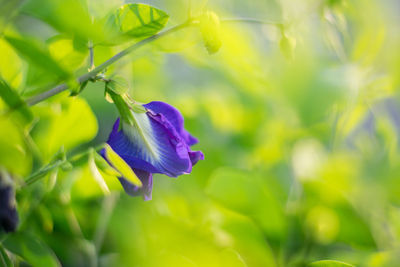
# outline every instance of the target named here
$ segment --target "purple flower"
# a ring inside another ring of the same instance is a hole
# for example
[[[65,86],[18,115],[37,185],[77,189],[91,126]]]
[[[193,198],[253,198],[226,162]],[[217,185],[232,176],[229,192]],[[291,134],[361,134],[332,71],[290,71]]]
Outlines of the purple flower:
[[[136,186],[123,177],[119,179],[125,191],[132,196],[142,195],[146,201],[151,199],[152,187],[153,180],[152,173],[159,173],[174,177],[191,172],[192,168],[199,160],[203,160],[205,155],[200,151],[191,151],[190,147],[199,141],[189,134],[184,128],[184,121],[183,117],[177,109],[163,102],[154,101],[143,105],[147,112],[137,112],[131,111],[133,119],[133,123],[129,123],[123,120],[117,119],[107,142],[116,153],[130,166],[142,183],[142,187]]]
[[[0,232],[2,229],[6,232],[11,232],[16,230],[19,221],[17,211],[15,205],[15,193],[12,185],[8,183],[6,178],[4,174],[0,172]]]

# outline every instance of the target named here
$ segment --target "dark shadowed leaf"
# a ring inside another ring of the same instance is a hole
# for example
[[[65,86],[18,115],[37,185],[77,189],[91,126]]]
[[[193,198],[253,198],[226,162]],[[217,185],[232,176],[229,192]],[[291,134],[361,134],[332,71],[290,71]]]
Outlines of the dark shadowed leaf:
[[[7,236],[3,243],[4,247],[8,250],[15,254],[20,256],[30,264],[35,267],[45,266],[48,267],[56,267],[61,266],[58,260],[53,252],[41,241],[27,233],[14,233]]]

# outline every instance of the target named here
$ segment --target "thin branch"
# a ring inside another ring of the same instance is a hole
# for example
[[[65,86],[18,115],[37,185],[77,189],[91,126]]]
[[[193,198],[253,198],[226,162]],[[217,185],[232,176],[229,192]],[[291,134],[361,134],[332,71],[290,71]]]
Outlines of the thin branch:
[[[98,66],[94,68],[87,73],[77,78],[77,82],[81,84],[95,77],[99,73],[118,60],[141,47],[162,37],[192,25],[198,24],[198,22],[193,20],[188,20],[186,23],[180,24],[169,29],[159,33],[151,36],[136,43],[123,50]],[[67,83],[63,83],[47,91],[27,99],[26,102],[28,106],[32,106],[36,104],[68,89]],[[248,18],[237,18],[235,19],[224,19],[220,21],[223,23],[237,23],[235,22],[243,23],[262,24],[271,25],[279,27],[283,27],[284,23],[278,22],[266,21]],[[90,56],[93,56],[92,51]]]
[[[45,176],[51,171],[62,166],[63,164],[70,163],[73,165],[76,163],[80,162],[80,160],[91,153],[92,149],[93,149],[97,152],[101,150],[104,146],[104,142],[94,147],[90,147],[90,148],[80,153],[70,155],[69,158],[56,160],[55,162],[50,163],[37,171],[26,178],[24,183],[22,187],[31,185]]]
[[[189,21],[182,24],[173,27],[169,29],[159,33],[151,36],[136,43],[130,46],[124,50],[115,55],[106,61],[87,73],[77,78],[78,83],[82,83],[89,80],[105,69],[109,66],[128,54],[137,49],[164,36],[177,31],[184,28],[196,23],[192,21]],[[57,86],[47,91],[27,99],[26,102],[28,106],[32,106],[48,98],[64,91],[68,89],[68,85],[65,83]]]
[[[62,160],[58,160],[58,161],[48,165],[41,169],[37,172],[28,177],[23,186],[27,186],[32,184],[43,177],[52,170],[53,170],[59,167],[63,164],[67,162],[67,161]]]
[[[94,61],[94,51],[93,42],[91,41],[88,42],[89,54],[89,70],[91,70],[95,68]]]

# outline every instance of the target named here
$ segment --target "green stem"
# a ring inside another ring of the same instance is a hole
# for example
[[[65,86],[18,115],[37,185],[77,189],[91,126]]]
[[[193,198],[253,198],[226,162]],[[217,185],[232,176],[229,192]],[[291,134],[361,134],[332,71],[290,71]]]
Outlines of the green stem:
[[[51,171],[57,168],[66,162],[68,161],[64,160],[57,160],[57,161],[53,163],[48,165],[41,169],[37,172],[28,177],[25,182],[24,186],[28,186],[28,185],[32,184],[44,176]]]
[[[141,47],[162,37],[194,24],[196,24],[192,21],[189,21],[182,24],[173,27],[169,29],[159,33],[151,36],[136,43],[123,50],[87,73],[77,78],[78,83],[82,83],[87,81],[95,77],[99,73],[118,60]],[[48,91],[42,93],[27,99],[26,102],[30,107],[36,104],[68,89],[68,84],[64,83],[53,88]]]
[[[101,249],[109,222],[111,218],[114,208],[117,203],[119,197],[119,193],[113,193],[109,195],[103,200],[101,211],[98,219],[93,241],[98,255],[100,253]]]
[[[91,41],[88,42],[89,52],[89,71],[95,68],[94,61],[94,51],[93,42]]]
[[[80,154],[74,155],[72,155],[66,159],[61,160],[61,159],[51,163],[42,168],[28,177],[23,185],[23,186],[27,186],[32,184],[39,180],[51,171],[59,167],[68,162],[69,162],[73,164],[78,162],[83,158],[89,154],[93,148],[92,148],[91,146],[90,148]],[[104,147],[104,143],[103,143],[95,147],[94,146],[94,150],[98,152],[100,150]],[[72,158],[76,158],[73,161]]]
[[[192,25],[198,24],[198,21],[192,20],[188,20],[187,22],[180,24],[169,29],[159,33],[151,36],[136,43],[123,50],[98,66],[94,68],[87,73],[77,78],[77,82],[81,84],[95,77],[99,73],[115,62],[137,49],[162,37]],[[64,91],[68,89],[67,83],[63,83],[47,91],[27,99],[26,102],[28,106],[32,106],[55,95]],[[220,21],[223,23],[234,23],[238,22],[242,23],[263,24],[275,26],[282,28],[284,23],[278,22],[266,21],[248,18],[238,18],[236,19],[224,19]],[[91,57],[93,55],[91,49]]]

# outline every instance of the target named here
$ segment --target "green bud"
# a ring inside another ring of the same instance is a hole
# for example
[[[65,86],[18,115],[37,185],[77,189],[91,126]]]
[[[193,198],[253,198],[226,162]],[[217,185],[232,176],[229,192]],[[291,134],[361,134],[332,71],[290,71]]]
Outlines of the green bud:
[[[69,162],[67,162],[69,161],[65,162],[60,166],[63,171],[67,172],[72,170],[73,169],[73,165]]]
[[[92,154],[93,152],[94,161],[98,169],[99,169],[103,172],[111,176],[120,176],[120,173],[108,164],[107,161],[93,150]]]
[[[203,38],[204,44],[209,54],[213,54],[217,52],[220,48],[221,47],[220,32],[220,24],[219,17],[213,12],[208,11],[200,16],[199,20],[200,22],[200,30]]]
[[[70,89],[69,88],[70,94],[70,96],[75,96],[79,94],[86,86],[87,85],[87,81],[82,83],[80,83],[76,80],[71,79],[67,81],[67,84]]]

